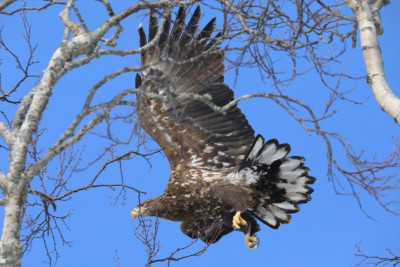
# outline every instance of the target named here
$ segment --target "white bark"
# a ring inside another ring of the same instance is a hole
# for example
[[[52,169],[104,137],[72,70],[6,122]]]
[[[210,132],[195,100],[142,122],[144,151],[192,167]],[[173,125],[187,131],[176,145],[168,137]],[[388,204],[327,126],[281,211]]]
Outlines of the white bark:
[[[31,180],[52,159],[58,154],[80,140],[89,131],[103,120],[104,116],[100,114],[91,120],[80,129],[76,129],[83,118],[97,110],[94,108],[84,107],[84,109],[71,124],[65,132],[47,152],[43,159],[27,167],[27,157],[28,147],[37,129],[54,87],[60,78],[72,69],[88,63],[95,57],[89,54],[94,51],[100,39],[113,27],[130,15],[142,9],[147,9],[150,4],[142,2],[128,8],[106,20],[99,28],[91,32],[85,32],[79,28],[73,22],[69,21],[69,9],[73,0],[68,0],[68,6],[59,14],[66,28],[67,36],[69,31],[73,32],[74,37],[69,40],[65,37],[61,46],[55,50],[45,70],[39,84],[24,97],[13,119],[10,130],[4,123],[0,123],[0,136],[9,147],[9,157],[10,165],[7,175],[0,173],[0,186],[3,191],[5,212],[3,228],[0,243],[0,266],[17,267],[21,266],[22,248],[20,237],[22,221],[25,211],[24,207]],[[101,107],[108,113],[112,107],[118,104],[121,99],[128,94],[133,94],[133,90],[127,90],[115,96],[107,105]],[[169,0],[155,2],[153,5],[157,7],[165,7],[171,4]],[[82,55],[88,55],[75,61],[73,59]]]
[[[6,177],[4,173],[0,171],[0,187],[3,191],[6,187]],[[4,202],[0,202],[2,203],[1,206],[5,205],[4,204]]]
[[[9,145],[9,144],[11,137],[11,133],[6,124],[0,122],[0,137],[4,140],[7,145]]]
[[[1,246],[2,258],[0,261],[0,266],[21,266],[22,246],[20,240],[20,233],[22,220],[24,213],[24,205],[26,201],[27,193],[31,180],[37,172],[25,172],[26,160],[28,147],[33,135],[36,131],[55,84],[67,71],[66,65],[70,59],[82,54],[88,53],[97,42],[96,38],[93,38],[91,34],[82,34],[65,43],[55,51],[47,67],[43,73],[43,77],[37,87],[33,89],[33,92],[26,97],[21,104],[12,123],[13,128],[11,133],[7,132],[4,124],[1,128],[1,135],[8,143],[10,150],[9,155],[10,165],[6,180],[4,184],[5,208],[5,213],[3,230],[1,240]]]
[[[0,11],[1,11],[3,10],[16,1],[17,0],[4,0],[0,2]]]
[[[379,16],[373,15],[378,12],[382,5],[381,1],[377,1],[372,7],[369,0],[346,0],[347,5],[351,8],[355,16],[360,34],[360,39],[361,47],[367,71],[367,81],[371,88],[378,103],[382,109],[384,111],[395,120],[397,124],[400,124],[400,100],[393,92],[387,82],[384,69],[381,51],[378,40],[378,34],[382,32]]]

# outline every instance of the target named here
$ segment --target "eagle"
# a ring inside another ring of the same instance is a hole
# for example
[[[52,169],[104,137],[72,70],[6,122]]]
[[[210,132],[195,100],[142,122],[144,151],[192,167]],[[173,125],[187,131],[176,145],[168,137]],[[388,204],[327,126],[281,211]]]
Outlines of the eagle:
[[[224,53],[219,46],[221,33],[214,34],[216,26],[216,18],[211,19],[205,27],[199,30],[201,11],[199,5],[186,24],[186,7],[179,8],[175,20],[171,20],[171,14],[163,14],[160,25],[154,14],[154,10],[150,10],[148,35],[140,23],[138,30],[141,52],[141,74],[136,74],[136,108],[139,124],[159,145],[168,159],[170,166],[170,177],[164,192],[157,197],[145,200],[132,210],[130,215],[132,219],[141,216],[154,216],[174,221],[181,222],[181,231],[192,239],[200,239],[208,244],[215,243],[223,236],[235,230],[243,232],[246,246],[251,249],[258,247],[259,240],[255,233],[261,230],[258,221],[274,229],[291,220],[291,214],[299,211],[299,204],[308,202],[313,189],[309,186],[316,179],[309,175],[309,170],[304,164],[304,157],[288,156],[290,149],[289,144],[280,144],[275,138],[267,141],[260,135],[255,136],[255,132],[237,105],[233,105],[234,93],[224,82]]]

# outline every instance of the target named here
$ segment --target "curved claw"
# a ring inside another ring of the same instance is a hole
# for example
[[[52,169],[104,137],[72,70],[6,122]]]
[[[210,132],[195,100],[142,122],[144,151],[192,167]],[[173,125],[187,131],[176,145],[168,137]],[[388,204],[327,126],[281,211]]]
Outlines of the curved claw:
[[[259,239],[255,236],[251,236],[249,231],[247,234],[246,232],[245,238],[245,242],[246,246],[250,249],[254,249],[258,248],[260,240],[259,242]]]
[[[233,218],[232,224],[235,229],[238,230],[239,230],[243,227],[247,225],[246,219],[245,221],[241,216],[241,212],[239,211],[237,211]]]

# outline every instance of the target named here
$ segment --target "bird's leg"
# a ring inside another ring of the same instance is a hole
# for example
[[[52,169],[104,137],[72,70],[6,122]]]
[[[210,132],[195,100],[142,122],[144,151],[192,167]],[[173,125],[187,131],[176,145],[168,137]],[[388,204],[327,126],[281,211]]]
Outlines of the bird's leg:
[[[247,225],[247,222],[241,217],[241,213],[240,211],[236,211],[236,214],[234,215],[232,223],[234,228],[237,230],[240,230],[242,227]]]
[[[250,233],[250,229],[245,235],[245,242],[246,246],[250,249],[256,249],[258,247],[259,243],[259,239],[255,236],[251,236]]]

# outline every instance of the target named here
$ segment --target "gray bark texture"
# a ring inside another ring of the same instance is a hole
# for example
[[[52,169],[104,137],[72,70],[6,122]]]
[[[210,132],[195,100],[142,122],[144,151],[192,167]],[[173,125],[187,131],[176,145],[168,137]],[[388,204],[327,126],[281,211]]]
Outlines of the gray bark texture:
[[[383,34],[383,31],[379,14],[382,7],[386,4],[385,1],[353,0],[346,0],[347,5],[350,7],[354,14],[357,22],[360,35],[360,43],[367,71],[367,81],[373,92],[376,100],[384,112],[394,119],[397,124],[400,124],[400,99],[394,94],[387,81],[384,68],[381,51],[378,39],[378,35]]]
[[[4,224],[2,231],[0,243],[0,266],[15,267],[21,266],[22,246],[20,239],[22,222],[25,212],[25,204],[32,179],[56,156],[69,147],[81,140],[84,135],[104,120],[104,115],[99,114],[89,121],[81,129],[77,129],[84,117],[97,110],[89,106],[92,95],[88,96],[88,104],[84,106],[81,112],[53,145],[49,148],[41,159],[32,164],[27,164],[28,148],[34,135],[37,131],[42,117],[57,82],[69,71],[88,63],[96,57],[92,53],[96,48],[100,39],[113,27],[118,25],[120,21],[138,11],[150,7],[147,3],[141,2],[129,7],[117,14],[114,14],[96,29],[90,32],[85,32],[78,24],[70,21],[70,11],[74,0],[69,0],[66,4],[64,9],[60,12],[60,17],[65,27],[65,33],[61,46],[54,51],[48,64],[44,71],[39,83],[23,98],[14,116],[10,127],[4,123],[0,122],[0,136],[9,147],[9,168],[6,174],[0,171],[0,187],[3,191],[3,198],[1,202],[5,209]],[[128,94],[133,94],[128,90],[119,94],[110,101],[101,107],[107,112],[120,102],[122,98]],[[158,8],[167,6],[171,2],[160,0],[151,5]],[[6,0],[0,3],[0,12],[14,2]],[[73,61],[71,60],[83,55],[80,59]]]

